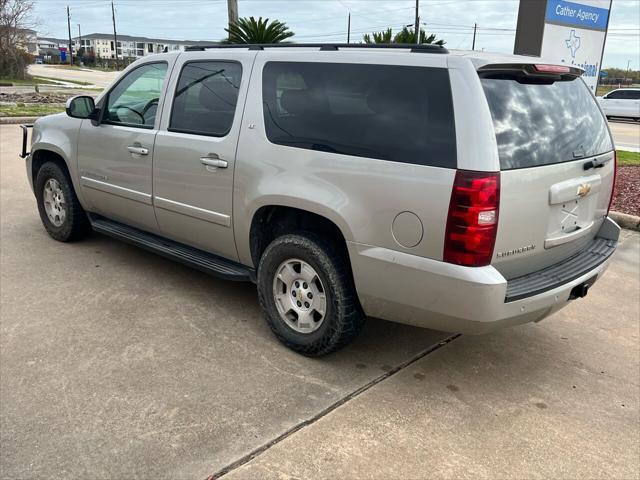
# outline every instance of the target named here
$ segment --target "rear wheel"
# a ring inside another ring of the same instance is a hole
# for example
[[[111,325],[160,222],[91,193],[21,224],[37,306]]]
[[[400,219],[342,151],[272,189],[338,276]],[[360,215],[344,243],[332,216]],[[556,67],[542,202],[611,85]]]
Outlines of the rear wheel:
[[[38,172],[34,186],[38,208],[42,223],[51,237],[59,241],[66,242],[81,239],[91,232],[91,227],[85,212],[79,202],[67,173],[58,165],[52,162],[46,162]]]
[[[337,350],[354,339],[363,325],[364,317],[358,302],[347,259],[336,251],[340,250],[313,233],[301,233],[284,235],[275,239],[266,249],[261,259],[258,270],[258,286],[260,302],[270,327],[281,342],[293,350],[308,356],[321,356]]]

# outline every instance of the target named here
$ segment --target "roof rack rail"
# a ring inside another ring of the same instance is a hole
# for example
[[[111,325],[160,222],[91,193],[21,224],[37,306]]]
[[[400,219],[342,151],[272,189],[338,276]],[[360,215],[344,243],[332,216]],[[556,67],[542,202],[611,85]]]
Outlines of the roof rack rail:
[[[216,44],[187,46],[184,51],[203,51],[208,49],[239,48],[246,48],[250,50],[263,50],[266,48],[273,48],[292,47],[303,48],[316,47],[323,51],[335,51],[348,48],[401,49],[408,49],[412,52],[428,53],[445,54],[450,52],[446,48],[440,45],[430,44],[381,44],[341,43],[276,43],[274,44]]]

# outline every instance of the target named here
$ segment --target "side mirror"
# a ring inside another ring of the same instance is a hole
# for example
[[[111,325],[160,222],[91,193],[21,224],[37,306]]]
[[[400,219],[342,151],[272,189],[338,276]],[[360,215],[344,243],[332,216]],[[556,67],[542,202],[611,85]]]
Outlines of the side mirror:
[[[66,112],[68,116],[75,118],[97,120],[98,116],[98,111],[95,106],[94,99],[89,96],[76,96],[67,100],[66,105]]]

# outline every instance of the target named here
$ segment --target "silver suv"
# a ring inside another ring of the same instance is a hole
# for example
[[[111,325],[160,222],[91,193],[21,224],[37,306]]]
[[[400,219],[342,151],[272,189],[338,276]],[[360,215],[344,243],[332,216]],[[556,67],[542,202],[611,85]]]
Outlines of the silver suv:
[[[620,228],[607,216],[615,178],[615,152],[605,117],[575,67],[541,64],[540,59],[450,51],[438,46],[352,45],[212,46],[147,57],[134,63],[96,100],[83,96],[69,100],[66,114],[44,117],[34,124],[31,154],[22,150],[44,228],[56,241],[78,240],[93,231],[109,235],[218,276],[256,282],[263,311],[274,333],[286,346],[306,355],[323,355],[354,339],[367,316],[449,331],[478,334],[503,326],[541,320],[585,293],[606,268],[617,243]]]

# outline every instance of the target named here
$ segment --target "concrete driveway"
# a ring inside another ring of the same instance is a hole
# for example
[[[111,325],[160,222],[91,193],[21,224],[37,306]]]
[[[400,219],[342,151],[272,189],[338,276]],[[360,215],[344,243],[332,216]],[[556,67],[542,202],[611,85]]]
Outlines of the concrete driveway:
[[[18,126],[0,126],[0,478],[200,478],[227,473],[227,478],[502,478],[581,477],[636,478],[640,475],[639,400],[640,235],[627,233],[611,268],[586,299],[578,301],[546,321],[480,337],[453,337],[449,334],[371,320],[356,343],[331,357],[311,361],[287,350],[274,339],[260,315],[254,286],[221,281],[98,234],[81,243],[63,244],[51,240],[42,229],[18,152],[20,139]]]

